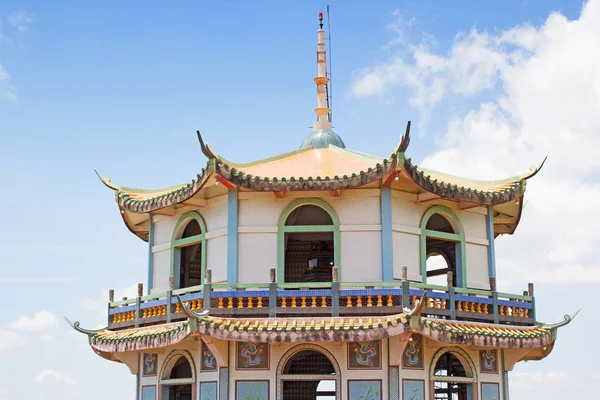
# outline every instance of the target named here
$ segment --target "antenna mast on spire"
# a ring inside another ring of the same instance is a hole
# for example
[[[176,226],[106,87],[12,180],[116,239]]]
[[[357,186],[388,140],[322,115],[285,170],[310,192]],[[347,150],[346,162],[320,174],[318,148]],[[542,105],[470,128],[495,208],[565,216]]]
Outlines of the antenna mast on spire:
[[[328,74],[329,80],[328,84],[326,85],[327,95],[327,105],[330,110],[328,117],[330,123],[332,123],[332,114],[333,116],[332,107],[333,90],[332,83],[332,63],[331,40],[330,15],[330,6],[328,3],[326,7],[327,13],[327,21],[328,41],[329,63],[329,70]]]

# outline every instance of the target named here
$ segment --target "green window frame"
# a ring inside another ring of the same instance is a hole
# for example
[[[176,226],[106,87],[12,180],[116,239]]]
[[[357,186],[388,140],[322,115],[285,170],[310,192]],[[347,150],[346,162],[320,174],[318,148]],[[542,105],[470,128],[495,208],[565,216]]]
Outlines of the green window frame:
[[[207,263],[207,258],[206,225],[201,215],[195,211],[191,211],[184,214],[180,217],[174,229],[171,241],[171,253],[170,276],[174,276],[175,284],[175,288],[179,290],[181,284],[180,279],[180,274],[175,272],[180,270],[181,248],[198,243],[201,243],[202,248],[201,263],[201,279],[203,284],[205,280]],[[200,226],[201,234],[185,238],[181,238],[188,223],[193,220],[196,220]]]
[[[342,269],[340,267],[341,254],[340,251],[341,246],[340,227],[339,219],[333,207],[324,201],[316,198],[310,198],[306,199],[297,199],[288,204],[281,214],[278,223],[278,252],[277,275],[277,283],[281,284],[285,283],[285,233],[296,232],[333,232],[334,248],[334,265],[338,267],[338,278],[341,282]],[[333,225],[294,225],[286,226],[285,223],[289,215],[296,209],[306,205],[313,205],[319,207],[328,213],[332,220]],[[310,287],[310,282],[305,284]]]
[[[420,226],[421,230],[420,243],[420,267],[422,283],[427,283],[427,257],[426,240],[428,237],[450,241],[456,243],[456,276],[457,287],[467,288],[466,257],[466,249],[464,228],[460,220],[454,211],[447,207],[439,205],[437,205],[428,209],[422,217]],[[447,233],[426,229],[427,221],[435,214],[439,214],[446,218],[457,233]]]

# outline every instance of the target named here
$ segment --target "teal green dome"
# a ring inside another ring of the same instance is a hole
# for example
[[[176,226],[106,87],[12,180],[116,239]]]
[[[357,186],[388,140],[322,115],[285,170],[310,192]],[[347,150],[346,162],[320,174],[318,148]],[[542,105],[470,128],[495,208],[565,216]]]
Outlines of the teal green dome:
[[[340,148],[344,148],[346,147],[339,135],[330,130],[318,130],[312,132],[306,136],[301,145],[300,149],[306,148],[312,146],[315,148],[326,148],[330,145],[336,146]]]

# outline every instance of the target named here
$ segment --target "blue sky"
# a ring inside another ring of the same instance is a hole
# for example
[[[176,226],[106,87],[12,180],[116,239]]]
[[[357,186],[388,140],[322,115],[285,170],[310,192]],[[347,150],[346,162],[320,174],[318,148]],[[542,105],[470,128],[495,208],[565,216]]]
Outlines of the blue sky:
[[[56,399],[66,386],[73,397],[91,388],[98,398],[124,390],[123,399],[131,396],[135,382],[124,367],[99,359],[56,318],[66,314],[88,326],[102,323],[107,289],[121,291],[146,278],[146,245],[124,228],[112,195],[95,177],[94,168],[118,184],[142,187],[163,187],[190,180],[205,163],[194,134],[199,128],[215,150],[232,161],[249,161],[296,149],[314,121],[317,15],[327,4],[311,1],[289,3],[240,1],[156,3],[142,2],[54,2],[0,1],[0,174],[3,190],[0,205],[4,211],[0,242],[0,296],[7,306],[0,317],[0,337],[9,348],[0,346],[0,357],[9,361],[0,367],[0,400],[20,398]],[[584,213],[600,190],[600,166],[594,154],[598,144],[600,93],[599,1],[590,1],[584,10],[580,1],[438,2],[406,1],[352,2],[331,0],[334,126],[349,148],[384,156],[392,152],[409,119],[414,121],[410,155],[417,163],[470,177],[500,178],[522,172],[549,154],[546,169],[528,185],[529,203],[516,236],[498,239],[499,287],[520,293],[530,279],[536,283],[540,319],[559,321],[564,313],[596,302],[589,293],[600,283],[600,267],[591,250],[600,244],[587,227],[599,218]],[[585,380],[599,378],[583,355],[592,338],[586,325],[597,326],[591,305],[561,335],[556,349],[546,361],[518,366],[512,374],[514,398],[540,398],[587,393]],[[528,380],[548,390],[530,393]]]

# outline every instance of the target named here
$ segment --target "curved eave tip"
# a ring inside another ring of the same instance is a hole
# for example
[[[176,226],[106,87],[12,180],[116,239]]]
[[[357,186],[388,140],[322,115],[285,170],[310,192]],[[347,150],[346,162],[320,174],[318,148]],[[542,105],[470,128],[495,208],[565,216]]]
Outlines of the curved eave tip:
[[[94,171],[102,183],[109,188],[113,190],[118,190],[121,188],[120,187],[112,183],[110,178],[101,176],[97,170],[95,168]]]
[[[539,324],[544,328],[551,329],[555,329],[568,325],[578,314],[581,310],[581,308],[574,313],[570,315],[569,314],[565,314],[564,316],[564,320],[558,323],[550,324]]]
[[[546,156],[541,163],[537,166],[535,166],[535,165],[530,168],[530,172],[524,176],[524,179],[528,179],[533,177],[541,170],[545,163],[548,158],[548,156]]]

